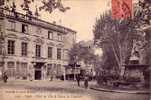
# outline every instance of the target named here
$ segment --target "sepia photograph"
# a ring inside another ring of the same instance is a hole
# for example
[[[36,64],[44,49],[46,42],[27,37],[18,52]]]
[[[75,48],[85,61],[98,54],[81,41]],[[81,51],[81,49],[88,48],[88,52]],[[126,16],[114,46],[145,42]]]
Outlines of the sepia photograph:
[[[151,100],[151,87],[150,89],[151,81],[151,6],[151,0],[0,0],[0,100]]]

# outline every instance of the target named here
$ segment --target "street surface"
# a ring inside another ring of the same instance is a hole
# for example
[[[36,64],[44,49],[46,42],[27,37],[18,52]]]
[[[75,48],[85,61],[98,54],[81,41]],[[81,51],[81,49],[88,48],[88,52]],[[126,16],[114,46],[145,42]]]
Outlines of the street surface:
[[[42,81],[44,80],[36,81],[22,81],[16,80],[18,81],[9,81],[9,82],[5,84],[1,81],[0,82],[0,100],[149,100],[149,95],[145,94],[137,94],[119,93],[109,92],[97,91],[90,89],[85,89],[83,86],[83,82],[82,82],[80,87],[78,87],[76,82],[70,81],[61,81],[57,80],[53,81]],[[90,85],[95,84],[94,82],[91,82]]]

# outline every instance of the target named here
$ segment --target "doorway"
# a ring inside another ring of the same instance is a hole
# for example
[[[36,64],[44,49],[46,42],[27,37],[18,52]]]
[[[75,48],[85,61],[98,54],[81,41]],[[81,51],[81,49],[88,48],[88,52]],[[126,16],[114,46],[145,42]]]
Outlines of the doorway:
[[[35,77],[34,75],[35,79],[36,80],[41,80],[42,78],[42,66],[45,64],[43,63],[36,63],[35,67],[34,65],[35,69]]]
[[[35,70],[35,80],[41,80],[41,70]]]

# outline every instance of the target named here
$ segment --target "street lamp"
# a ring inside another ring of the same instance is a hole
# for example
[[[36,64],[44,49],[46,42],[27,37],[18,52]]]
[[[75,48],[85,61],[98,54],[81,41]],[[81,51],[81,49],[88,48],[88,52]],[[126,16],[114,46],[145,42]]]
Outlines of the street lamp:
[[[64,70],[63,74],[64,78],[64,82],[66,79],[66,65],[64,65]]]
[[[72,65],[74,65],[74,80],[76,80],[76,62]]]
[[[76,71],[77,61],[78,57],[76,56],[75,55],[75,60],[73,65],[74,67],[74,80],[76,80]]]

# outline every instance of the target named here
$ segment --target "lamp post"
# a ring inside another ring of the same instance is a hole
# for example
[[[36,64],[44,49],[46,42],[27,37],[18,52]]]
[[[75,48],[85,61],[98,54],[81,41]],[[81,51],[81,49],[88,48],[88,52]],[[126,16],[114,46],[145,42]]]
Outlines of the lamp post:
[[[76,80],[76,69],[78,58],[79,57],[75,56],[75,60],[73,65],[74,67],[74,80]]]
[[[63,77],[64,75],[64,82],[66,79],[66,65],[64,65],[64,70],[63,75],[64,73]]]
[[[76,80],[76,72],[75,74],[76,68],[76,61],[74,64],[74,80]]]

